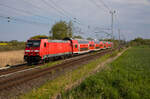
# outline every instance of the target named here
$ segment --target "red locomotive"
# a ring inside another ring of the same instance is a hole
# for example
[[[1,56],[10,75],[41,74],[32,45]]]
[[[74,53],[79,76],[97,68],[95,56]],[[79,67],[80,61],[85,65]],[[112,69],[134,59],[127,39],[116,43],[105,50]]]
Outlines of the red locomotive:
[[[97,41],[80,40],[65,38],[67,39],[61,40],[50,40],[46,39],[32,40],[28,40],[26,45],[24,58],[26,62],[30,64],[34,63],[43,62],[55,59],[56,58],[61,57],[72,56],[76,54],[82,54],[97,50],[106,49],[106,48],[110,48],[112,47],[112,43],[111,42]]]

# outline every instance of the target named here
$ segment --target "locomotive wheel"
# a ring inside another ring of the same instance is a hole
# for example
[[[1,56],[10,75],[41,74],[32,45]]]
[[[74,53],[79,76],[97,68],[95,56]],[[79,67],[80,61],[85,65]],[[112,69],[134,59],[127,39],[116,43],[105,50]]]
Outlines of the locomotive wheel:
[[[61,56],[61,60],[62,58],[64,61],[65,57],[66,56]]]
[[[45,64],[46,62],[44,58],[42,61],[42,64]]]
[[[45,58],[45,63],[48,63],[49,61],[48,57],[46,60]]]

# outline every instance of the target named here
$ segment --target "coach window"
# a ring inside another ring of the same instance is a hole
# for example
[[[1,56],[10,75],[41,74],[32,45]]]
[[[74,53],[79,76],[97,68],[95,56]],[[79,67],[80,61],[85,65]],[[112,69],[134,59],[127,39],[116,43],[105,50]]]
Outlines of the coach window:
[[[44,43],[44,47],[46,47],[46,43]]]

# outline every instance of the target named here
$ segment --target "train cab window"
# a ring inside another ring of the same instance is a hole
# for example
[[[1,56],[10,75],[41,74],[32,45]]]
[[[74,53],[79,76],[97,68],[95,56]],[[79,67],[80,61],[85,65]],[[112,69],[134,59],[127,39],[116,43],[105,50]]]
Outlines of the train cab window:
[[[44,47],[46,47],[46,43],[44,43]]]
[[[75,48],[79,47],[77,46],[79,45],[75,45]]]
[[[29,47],[39,47],[40,45],[40,40],[30,40],[28,41],[26,46]]]

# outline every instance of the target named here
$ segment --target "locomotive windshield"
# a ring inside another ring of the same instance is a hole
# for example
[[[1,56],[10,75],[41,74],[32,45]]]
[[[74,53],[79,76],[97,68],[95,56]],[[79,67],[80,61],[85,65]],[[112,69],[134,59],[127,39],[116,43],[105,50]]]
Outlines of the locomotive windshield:
[[[40,40],[29,40],[27,43],[27,47],[39,47],[40,45]]]

